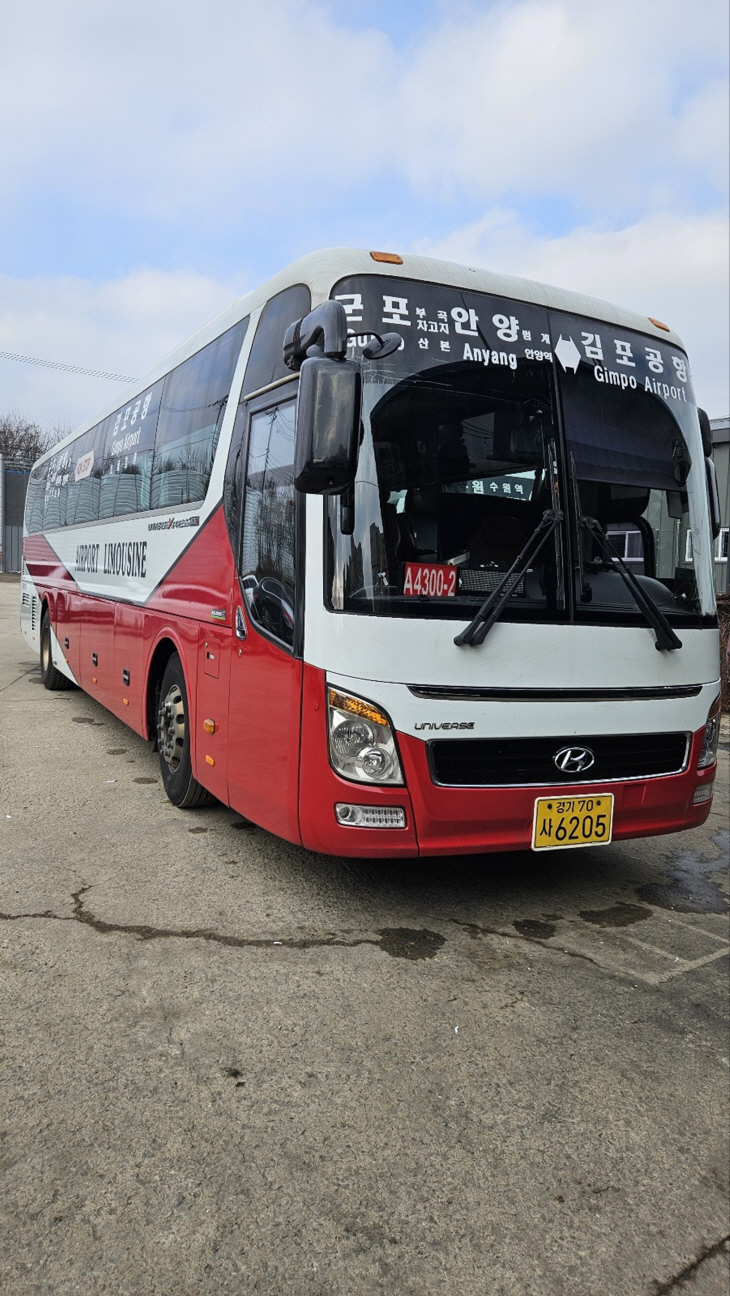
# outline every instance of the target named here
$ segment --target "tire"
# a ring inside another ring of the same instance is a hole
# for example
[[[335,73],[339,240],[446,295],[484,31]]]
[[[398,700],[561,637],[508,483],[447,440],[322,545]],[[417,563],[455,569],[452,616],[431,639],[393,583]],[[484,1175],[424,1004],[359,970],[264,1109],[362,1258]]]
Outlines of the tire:
[[[187,694],[183,669],[179,654],[173,653],[167,662],[160,687],[157,717],[157,741],[162,782],[169,800],[179,808],[198,808],[214,803],[216,798],[193,777],[190,752],[190,725]]]
[[[57,670],[53,663],[51,641],[51,626],[49,612],[47,606],[42,615],[40,638],[40,666],[42,681],[46,689],[52,691],[68,690],[75,686],[72,680]]]

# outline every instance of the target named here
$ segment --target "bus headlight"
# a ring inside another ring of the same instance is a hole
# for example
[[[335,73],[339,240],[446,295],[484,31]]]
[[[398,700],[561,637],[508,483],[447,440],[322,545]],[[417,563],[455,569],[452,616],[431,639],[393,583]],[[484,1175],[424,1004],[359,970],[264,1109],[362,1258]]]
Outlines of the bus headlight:
[[[698,769],[707,768],[716,762],[720,729],[721,709],[721,697],[718,696],[710,710],[705,728],[701,750],[698,762]]]
[[[371,783],[402,785],[404,781],[392,728],[388,717],[373,704],[333,688],[328,688],[328,724],[330,761],[336,772],[346,779]]]

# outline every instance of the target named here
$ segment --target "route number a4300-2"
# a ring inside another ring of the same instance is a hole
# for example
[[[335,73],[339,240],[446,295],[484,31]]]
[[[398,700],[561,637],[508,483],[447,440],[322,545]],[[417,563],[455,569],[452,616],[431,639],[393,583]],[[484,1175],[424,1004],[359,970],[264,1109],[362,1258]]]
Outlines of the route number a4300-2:
[[[454,565],[407,562],[405,565],[403,595],[408,596],[445,597],[456,596],[458,572]]]

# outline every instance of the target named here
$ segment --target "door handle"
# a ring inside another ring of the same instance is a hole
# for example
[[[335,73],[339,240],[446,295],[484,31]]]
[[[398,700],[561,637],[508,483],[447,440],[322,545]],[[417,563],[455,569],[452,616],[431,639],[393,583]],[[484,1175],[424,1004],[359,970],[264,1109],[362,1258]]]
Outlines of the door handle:
[[[247,632],[243,612],[241,606],[237,606],[235,616],[235,635],[240,640],[245,640]]]

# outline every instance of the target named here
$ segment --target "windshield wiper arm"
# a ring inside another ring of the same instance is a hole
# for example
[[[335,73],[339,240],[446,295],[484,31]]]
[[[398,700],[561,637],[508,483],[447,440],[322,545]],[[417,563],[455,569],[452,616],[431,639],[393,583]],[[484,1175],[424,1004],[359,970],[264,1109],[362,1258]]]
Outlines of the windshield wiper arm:
[[[511,596],[529,564],[537,555],[563,519],[563,511],[556,509],[544,511],[541,520],[512,565],[498,585],[479,609],[471,622],[454,640],[456,646],[477,646],[482,643],[494,623],[498,618],[504,606]]]
[[[620,574],[648,625],[653,629],[656,637],[655,647],[661,651],[669,651],[682,648],[682,643],[660,609],[610,542],[596,519],[585,516],[579,516],[579,521],[597,541],[605,556],[617,567]]]

